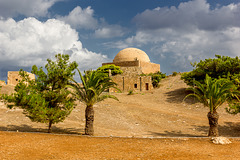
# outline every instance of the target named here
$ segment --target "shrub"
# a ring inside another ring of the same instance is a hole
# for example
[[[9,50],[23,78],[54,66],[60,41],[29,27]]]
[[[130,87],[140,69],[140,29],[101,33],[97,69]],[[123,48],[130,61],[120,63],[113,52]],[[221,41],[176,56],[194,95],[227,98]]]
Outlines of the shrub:
[[[193,86],[193,80],[199,81],[200,83],[204,83],[204,81],[206,74],[207,74],[214,79],[225,78],[230,79],[233,83],[239,87],[240,83],[240,61],[239,57],[232,58],[227,56],[225,56],[215,55],[216,58],[212,59],[211,58],[203,60],[202,60],[198,63],[190,64],[194,67],[193,71],[192,71],[185,73],[182,74],[181,79],[183,79],[186,84]]]
[[[198,63],[191,64],[191,65],[196,68],[192,71],[187,73],[183,73],[181,77],[181,79],[183,79],[185,83],[192,86],[194,85],[193,81],[198,81],[199,83],[204,84],[204,80],[206,75],[208,75],[213,79],[217,80],[218,79],[227,79],[233,82],[240,91],[240,61],[239,57],[232,58],[227,56],[225,56],[215,55],[216,58],[212,59],[211,58],[203,60],[202,60]],[[240,113],[240,103],[238,102],[233,102],[235,103],[230,103],[228,108],[226,108],[227,113],[236,114]]]
[[[133,90],[129,90],[128,93],[128,95],[133,95],[133,93],[134,95]]]
[[[166,78],[166,74],[164,72],[164,74],[161,72],[157,72],[155,73],[151,73],[148,75],[152,77],[152,84],[154,88],[160,87],[159,86],[159,82],[164,78]]]
[[[173,73],[172,71],[172,76],[176,76],[178,73],[174,71]]]
[[[100,66],[97,70],[97,72],[101,72],[105,74],[107,77],[109,74],[109,70],[111,70],[111,73],[113,76],[118,74],[122,74],[123,72],[120,68],[120,67],[113,64],[109,64],[111,65],[105,65],[101,67]]]

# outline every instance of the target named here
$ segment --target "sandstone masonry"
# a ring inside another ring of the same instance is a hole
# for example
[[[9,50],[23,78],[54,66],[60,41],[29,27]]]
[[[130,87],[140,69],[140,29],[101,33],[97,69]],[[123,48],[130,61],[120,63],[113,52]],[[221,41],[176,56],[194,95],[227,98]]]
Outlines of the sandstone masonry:
[[[113,81],[118,84],[118,88],[123,92],[132,90],[135,91],[147,91],[153,89],[151,76],[143,76],[143,74],[147,74],[151,73],[160,72],[160,64],[151,63],[149,58],[147,54],[143,51],[139,49],[135,48],[128,48],[121,50],[115,57],[112,63],[104,63],[101,65],[115,64],[113,65],[120,66],[121,70],[123,70],[123,74],[119,75],[112,76]],[[114,89],[110,89],[110,92],[115,92],[116,90]]]

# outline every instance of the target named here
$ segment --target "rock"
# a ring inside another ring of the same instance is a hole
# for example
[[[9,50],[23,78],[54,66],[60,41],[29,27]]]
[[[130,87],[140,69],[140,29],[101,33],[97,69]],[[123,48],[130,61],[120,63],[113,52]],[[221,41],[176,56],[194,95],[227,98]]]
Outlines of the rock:
[[[214,137],[210,140],[215,144],[228,144],[232,143],[230,140],[225,137]]]

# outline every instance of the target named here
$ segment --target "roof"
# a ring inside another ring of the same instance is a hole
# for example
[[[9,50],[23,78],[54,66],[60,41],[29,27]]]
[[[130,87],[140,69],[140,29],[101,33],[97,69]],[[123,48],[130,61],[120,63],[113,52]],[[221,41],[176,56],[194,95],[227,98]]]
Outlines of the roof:
[[[114,63],[118,62],[129,61],[133,61],[138,60],[144,62],[150,62],[150,60],[147,54],[143,51],[139,49],[135,48],[128,48],[121,50],[115,57],[113,61]]]

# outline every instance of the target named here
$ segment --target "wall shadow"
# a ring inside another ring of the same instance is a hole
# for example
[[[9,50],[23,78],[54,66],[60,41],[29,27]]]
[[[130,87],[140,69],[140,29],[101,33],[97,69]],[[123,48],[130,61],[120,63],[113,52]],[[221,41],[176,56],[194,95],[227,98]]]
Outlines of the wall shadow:
[[[48,128],[47,127],[45,128],[37,128],[27,125],[19,125],[21,126],[13,125],[10,125],[6,126],[0,126],[0,131],[11,131],[28,132],[33,132],[46,133],[48,132]],[[52,133],[63,134],[80,134],[80,135],[84,134],[84,129],[70,128],[64,128],[53,126],[52,127]]]
[[[180,103],[184,102],[188,104],[194,104],[198,102],[197,98],[193,97],[188,97],[188,98],[184,100],[185,97],[189,94],[191,93],[188,91],[186,91],[186,88],[178,88],[180,89],[176,89],[172,91],[170,91],[166,93],[167,97],[167,102],[172,103]]]

